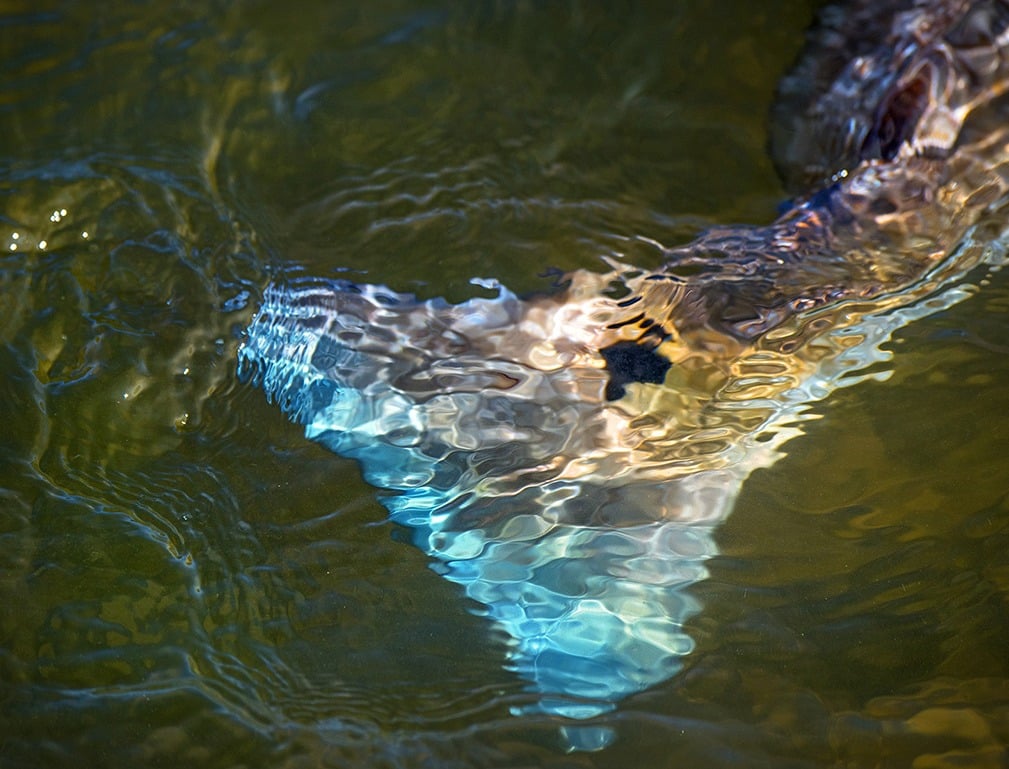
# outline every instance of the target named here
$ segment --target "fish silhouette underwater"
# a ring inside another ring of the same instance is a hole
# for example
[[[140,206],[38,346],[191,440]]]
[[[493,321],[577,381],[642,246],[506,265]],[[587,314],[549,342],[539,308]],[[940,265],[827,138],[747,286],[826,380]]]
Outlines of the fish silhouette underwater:
[[[694,645],[684,626],[702,608],[687,588],[706,577],[706,562],[716,551],[712,532],[729,513],[747,475],[779,459],[784,442],[799,433],[810,406],[836,388],[874,376],[872,365],[890,356],[881,347],[896,329],[971,295],[962,278],[977,265],[1000,263],[1009,161],[1009,2],[853,2],[824,9],[794,70],[782,80],[772,120],[772,148],[780,173],[798,195],[784,215],[769,225],[715,227],[688,245],[664,250],[664,266],[651,272],[609,260],[607,272],[575,271],[548,294],[520,298],[493,281],[478,281],[498,294],[457,303],[417,299],[384,287],[324,279],[289,278],[268,286],[238,355],[240,376],[255,383],[315,440],[342,456],[358,459],[366,481],[381,489],[392,521],[405,525],[444,577],[458,584],[511,639],[507,665],[528,682],[535,699],[516,710],[586,720],[612,709],[622,698],[674,676]],[[584,729],[573,746],[590,748],[605,743],[604,732]]]

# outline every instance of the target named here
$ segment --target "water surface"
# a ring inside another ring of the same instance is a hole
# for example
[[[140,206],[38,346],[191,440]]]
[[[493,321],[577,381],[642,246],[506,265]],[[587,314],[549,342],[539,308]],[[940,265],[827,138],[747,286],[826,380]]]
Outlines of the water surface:
[[[969,299],[899,331],[877,381],[835,392],[775,466],[754,473],[716,537],[719,553],[691,594],[703,607],[688,629],[696,645],[679,675],[629,698],[593,722],[616,735],[604,751],[566,755],[560,717],[511,714],[531,700],[523,681],[502,666],[510,643],[393,523],[355,465],[316,446],[235,375],[236,348],[267,282],[281,270],[368,280],[426,296],[470,297],[472,276],[495,277],[519,292],[544,289],[548,269],[601,268],[604,255],[654,267],[660,254],[638,235],[674,245],[711,223],[770,221],[785,197],[765,150],[767,107],[812,15],[811,3],[429,3],[365,3],[73,4],[5,3],[0,25],[0,454],[0,766],[670,766],[1001,765],[1009,738],[1009,506],[1008,284],[1003,273],[968,275]]]

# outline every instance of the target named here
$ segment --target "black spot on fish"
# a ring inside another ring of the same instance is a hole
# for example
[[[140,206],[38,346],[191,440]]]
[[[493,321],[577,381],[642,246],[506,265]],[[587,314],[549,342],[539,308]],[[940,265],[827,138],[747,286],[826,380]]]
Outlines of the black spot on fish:
[[[600,350],[610,376],[605,392],[606,400],[619,400],[626,392],[625,385],[632,382],[661,384],[671,366],[670,361],[655,351],[655,349],[632,341],[622,341]]]

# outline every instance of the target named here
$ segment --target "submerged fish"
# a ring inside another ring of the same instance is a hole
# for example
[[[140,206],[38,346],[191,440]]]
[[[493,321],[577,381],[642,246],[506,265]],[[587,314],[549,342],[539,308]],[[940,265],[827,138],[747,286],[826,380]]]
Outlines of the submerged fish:
[[[522,709],[579,719],[597,716],[625,697],[675,675],[694,644],[683,626],[701,607],[686,588],[707,576],[705,561],[716,552],[712,531],[728,514],[747,475],[776,461],[786,440],[797,434],[810,404],[870,373],[892,331],[970,294],[959,282],[976,265],[999,262],[1000,212],[1009,189],[1009,108],[1002,97],[1009,86],[1009,2],[864,2],[825,9],[796,68],[781,84],[773,140],[775,158],[786,181],[801,193],[789,210],[770,226],[716,228],[686,246],[666,250],[664,266],[653,273],[612,262],[608,273],[572,272],[552,294],[520,298],[493,282],[480,281],[498,295],[453,305],[440,300],[421,301],[383,287],[328,280],[293,279],[269,285],[239,354],[240,374],[259,385],[314,440],[360,463],[366,480],[383,490],[391,519],[413,529],[416,544],[510,636],[509,666],[528,681],[536,698]]]

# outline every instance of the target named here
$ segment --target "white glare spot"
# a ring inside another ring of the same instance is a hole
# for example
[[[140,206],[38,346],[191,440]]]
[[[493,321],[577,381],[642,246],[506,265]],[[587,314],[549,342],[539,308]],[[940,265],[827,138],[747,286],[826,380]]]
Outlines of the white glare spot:
[[[12,252],[17,250],[17,244],[13,243],[12,242],[9,246],[10,251],[12,251]]]
[[[20,234],[18,232],[14,232],[13,234],[12,232],[12,238],[13,240],[17,240],[20,238]]]
[[[45,250],[47,246],[47,241],[43,240],[39,241],[38,246],[39,250]]]
[[[89,237],[89,233],[86,231],[82,231],[81,236],[83,239],[87,239]]]
[[[190,368],[188,367],[189,366],[185,367],[182,374],[188,376],[190,372]]]

